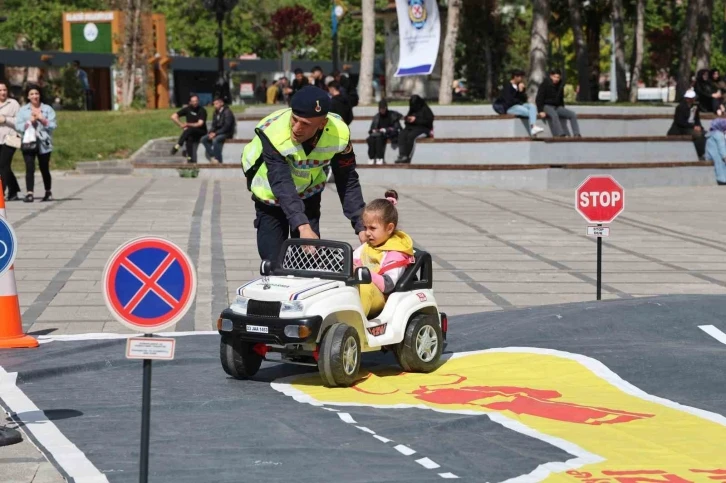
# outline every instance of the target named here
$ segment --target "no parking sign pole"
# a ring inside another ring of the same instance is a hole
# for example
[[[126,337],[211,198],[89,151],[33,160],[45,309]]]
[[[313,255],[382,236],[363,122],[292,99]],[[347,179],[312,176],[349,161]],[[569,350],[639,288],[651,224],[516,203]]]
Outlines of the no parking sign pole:
[[[624,188],[610,175],[594,175],[587,178],[576,190],[575,209],[589,222],[597,225],[587,227],[587,235],[597,237],[596,286],[596,299],[601,301],[602,265],[602,238],[610,235],[610,228],[602,225],[611,223],[624,209]]]
[[[143,360],[143,370],[140,459],[139,482],[144,483],[148,482],[152,365],[153,360],[173,360],[175,350],[175,339],[155,337],[154,333],[172,327],[184,316],[191,306],[196,292],[196,276],[194,267],[188,255],[170,241],[156,237],[141,237],[130,240],[119,247],[109,259],[104,270],[103,291],[105,303],[118,322],[133,330],[143,333],[144,337],[132,337],[127,340],[126,358]]]

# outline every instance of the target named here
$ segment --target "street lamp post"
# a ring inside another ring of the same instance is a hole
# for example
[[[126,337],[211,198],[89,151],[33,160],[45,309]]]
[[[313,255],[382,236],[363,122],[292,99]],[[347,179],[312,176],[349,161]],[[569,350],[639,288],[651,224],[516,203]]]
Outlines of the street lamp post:
[[[229,87],[229,81],[224,68],[223,39],[223,28],[222,24],[224,19],[225,14],[229,13],[237,4],[239,0],[204,0],[204,5],[207,10],[215,13],[218,26],[217,32],[218,42],[218,78],[215,87],[214,95],[222,97],[227,105],[231,102],[231,95]]]

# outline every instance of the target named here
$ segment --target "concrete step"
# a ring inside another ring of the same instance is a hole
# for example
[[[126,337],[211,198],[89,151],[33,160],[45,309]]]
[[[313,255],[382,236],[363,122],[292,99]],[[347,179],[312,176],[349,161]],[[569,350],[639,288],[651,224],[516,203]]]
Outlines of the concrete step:
[[[77,174],[114,174],[125,175],[132,174],[134,169],[132,163],[128,160],[107,160],[105,161],[95,161],[77,162],[74,171]]]
[[[551,138],[538,141],[527,137],[519,138],[424,138],[417,140],[413,155],[413,163],[420,164],[448,165],[453,164],[489,165],[500,164],[575,164],[602,163],[693,162],[698,161],[694,145],[688,136],[671,137],[659,136],[658,137],[590,138]],[[225,160],[239,162],[243,148],[250,139],[235,139],[226,143],[223,151]],[[359,162],[364,163],[368,158],[366,141],[356,140],[354,146]],[[385,159],[391,163],[398,157],[399,152],[393,149],[389,142],[386,149]]]
[[[457,138],[478,137],[497,138],[529,136],[528,120],[509,116],[479,116],[461,117],[451,116],[443,119],[437,118],[434,123],[434,133],[436,137]],[[578,118],[578,123],[583,136],[616,137],[665,136],[672,123],[672,115],[642,118],[638,116],[611,116],[607,118],[600,116],[595,117],[585,116]],[[352,140],[366,140],[371,122],[369,118],[356,118],[350,126]],[[254,136],[254,129],[260,119],[241,118],[237,122],[237,138],[248,138]],[[538,125],[546,129],[536,137],[541,138],[552,137],[550,125],[539,120]],[[710,121],[702,120],[705,129],[709,129]],[[568,131],[572,133],[569,123],[567,123]]]
[[[709,186],[715,184],[713,167],[711,163],[699,162],[695,163],[669,163],[577,165],[558,167],[543,165],[500,165],[480,166],[464,165],[454,166],[432,165],[359,165],[358,172],[362,185],[377,185],[385,178],[387,187],[419,186],[497,188],[523,190],[552,189],[576,189],[589,174],[611,174],[626,188],[668,186]],[[235,165],[199,165],[198,178],[237,179],[243,184],[243,172]],[[179,177],[178,168],[187,166],[137,165],[134,174],[158,177]]]
[[[565,106],[579,114],[599,114],[622,115],[647,114],[667,114],[672,116],[675,108],[675,104],[663,106],[611,106],[603,101],[602,105],[582,105],[570,104]],[[456,103],[449,105],[436,105],[430,102],[430,106],[435,116],[452,115],[458,116],[465,115],[496,115],[491,103],[477,104],[470,104]],[[258,116],[263,117],[277,110],[288,107],[282,104],[273,105],[252,105],[244,111],[244,116]],[[356,106],[353,110],[355,116],[374,116],[378,110],[376,102],[369,106]],[[407,105],[389,105],[390,109],[405,113],[409,110]]]

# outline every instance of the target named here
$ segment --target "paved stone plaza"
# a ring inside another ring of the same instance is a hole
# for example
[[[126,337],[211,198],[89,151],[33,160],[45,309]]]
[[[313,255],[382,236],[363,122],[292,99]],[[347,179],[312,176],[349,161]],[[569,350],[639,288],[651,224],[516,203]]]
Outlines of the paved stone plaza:
[[[113,320],[104,304],[100,284],[105,263],[118,245],[139,234],[166,237],[185,248],[198,269],[198,293],[194,306],[175,330],[208,330],[239,285],[257,276],[259,263],[253,225],[253,205],[242,181],[129,177],[69,176],[58,178],[54,189],[58,201],[52,204],[12,202],[7,205],[8,218],[18,233],[20,247],[15,267],[24,325],[30,333],[54,335],[93,332],[125,332],[125,328]],[[417,245],[433,254],[435,289],[439,305],[450,315],[550,304],[596,300],[596,241],[584,235],[587,223],[574,209],[574,192],[560,191],[519,192],[500,190],[461,191],[424,188],[401,188],[400,227],[412,235]],[[664,294],[726,294],[726,250],[719,241],[726,236],[726,226],[719,221],[726,190],[717,187],[632,189],[626,191],[625,211],[612,226],[611,236],[603,245],[603,300]],[[322,236],[355,244],[357,240],[344,217],[334,189],[327,189],[324,196]],[[387,186],[364,186],[366,200],[382,194]]]
[[[256,276],[259,263],[256,249],[252,202],[241,180],[229,180],[68,175],[54,178],[55,203],[7,203],[7,212],[20,240],[15,270],[25,330],[34,335],[129,332],[112,318],[105,306],[100,285],[105,263],[119,244],[142,234],[166,237],[185,248],[198,269],[198,290],[195,304],[175,330],[213,330],[212,323],[242,283]],[[584,235],[587,224],[574,209],[574,191],[457,190],[406,187],[399,189],[401,228],[412,235],[417,245],[434,255],[434,287],[441,310],[454,315],[596,300],[596,242]],[[714,187],[626,189],[625,211],[612,226],[611,237],[603,243],[603,300],[668,294],[726,294],[726,264],[722,240],[726,235],[726,225],[719,219],[726,200],[726,189]],[[0,449],[0,473],[5,481],[56,483],[64,480],[26,438],[23,443]],[[323,237],[357,243],[332,188],[324,193]],[[381,195],[389,185],[366,185],[363,192],[368,200]]]

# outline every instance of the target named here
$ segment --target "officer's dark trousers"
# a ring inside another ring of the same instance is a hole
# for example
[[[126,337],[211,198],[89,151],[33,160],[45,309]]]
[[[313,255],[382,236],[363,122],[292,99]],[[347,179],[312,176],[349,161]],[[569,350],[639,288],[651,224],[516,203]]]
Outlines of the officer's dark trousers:
[[[262,260],[270,260],[276,264],[282,244],[289,238],[300,238],[299,230],[291,230],[286,215],[281,207],[267,205],[259,201],[255,201],[256,218],[253,225],[257,230],[257,240],[258,252]],[[319,224],[320,216],[321,194],[319,193],[304,200],[305,208],[305,213],[314,232],[320,237]]]

